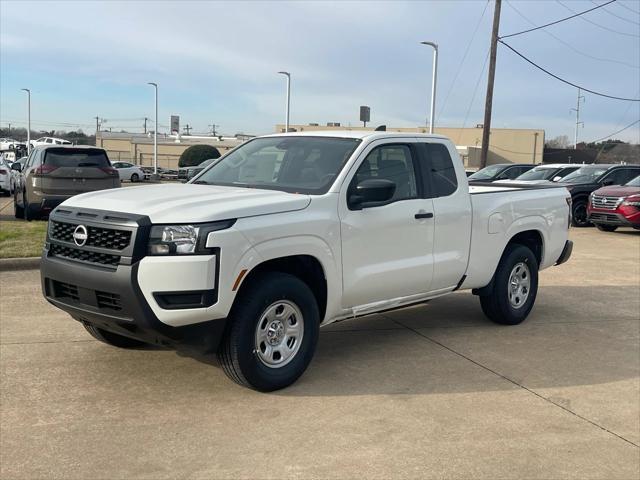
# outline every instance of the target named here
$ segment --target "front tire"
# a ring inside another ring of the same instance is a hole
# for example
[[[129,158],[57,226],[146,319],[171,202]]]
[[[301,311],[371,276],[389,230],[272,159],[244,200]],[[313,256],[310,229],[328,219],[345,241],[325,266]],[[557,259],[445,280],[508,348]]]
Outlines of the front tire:
[[[572,225],[579,228],[586,227],[591,225],[588,219],[587,205],[587,201],[585,199],[581,199],[574,202],[572,208]]]
[[[614,232],[618,227],[613,225],[597,224],[596,223],[596,228],[601,231],[608,232]]]
[[[144,342],[106,331],[88,323],[83,323],[83,325],[89,334],[99,341],[108,345],[120,348],[127,349],[138,348],[144,346]]]
[[[218,358],[226,375],[238,384],[261,391],[267,392],[285,388],[293,383],[304,373],[314,354],[318,338],[320,321],[318,305],[313,293],[305,283],[293,275],[277,272],[268,272],[254,279],[243,289],[230,314],[226,331],[218,352]]]
[[[533,307],[537,293],[538,285],[538,263],[536,257],[528,247],[518,244],[510,244],[506,248],[493,278],[493,289],[489,295],[480,296],[481,307],[485,315],[495,323],[509,325],[519,324],[525,320]]]
[[[133,173],[131,176],[130,180],[133,184],[134,183],[138,182],[140,177],[139,176],[137,173]]]

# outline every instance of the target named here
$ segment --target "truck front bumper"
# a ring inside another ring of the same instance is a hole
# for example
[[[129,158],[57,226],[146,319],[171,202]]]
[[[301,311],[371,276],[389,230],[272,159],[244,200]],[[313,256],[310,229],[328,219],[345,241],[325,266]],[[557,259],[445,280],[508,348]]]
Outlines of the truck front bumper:
[[[573,247],[573,242],[569,240],[567,240],[559,258],[558,259],[555,265],[560,265],[568,261],[571,256]]]
[[[74,319],[120,335],[163,346],[184,346],[202,350],[215,351],[224,331],[225,319],[212,320],[178,327],[168,325],[159,320],[142,291],[138,282],[138,272],[141,262],[137,262],[132,265],[120,265],[114,270],[87,265],[50,256],[45,246],[40,267],[43,293],[48,302],[70,314]],[[207,304],[215,301],[215,292],[208,290],[190,291],[162,292],[161,297],[154,297],[154,301],[175,312],[183,308],[206,308]]]

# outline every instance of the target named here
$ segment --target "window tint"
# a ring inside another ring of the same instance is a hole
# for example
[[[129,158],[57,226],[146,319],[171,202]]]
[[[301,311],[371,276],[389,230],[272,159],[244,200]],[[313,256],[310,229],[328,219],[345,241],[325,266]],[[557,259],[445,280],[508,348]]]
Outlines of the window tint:
[[[46,150],[45,160],[44,164],[59,167],[109,167],[110,164],[105,152],[97,149],[85,149],[79,150],[64,148],[51,148]]]
[[[381,178],[389,180],[395,183],[396,188],[393,196],[391,202],[402,199],[417,198],[417,190],[416,177],[410,148],[405,145],[385,145],[374,149],[369,153],[358,169],[351,184],[351,188],[355,188],[357,184],[364,180],[373,178],[376,179]]]
[[[429,180],[428,176],[430,176],[433,193],[432,197],[439,197],[451,195],[457,188],[458,184],[454,165],[446,145],[435,143],[429,143],[427,144],[422,144],[426,159],[426,164],[422,170],[424,178],[423,184],[429,185]]]
[[[637,176],[640,170],[636,169],[629,169],[621,168],[616,170],[615,170],[605,177],[604,181],[613,181],[613,185],[623,185],[625,184],[636,176]]]

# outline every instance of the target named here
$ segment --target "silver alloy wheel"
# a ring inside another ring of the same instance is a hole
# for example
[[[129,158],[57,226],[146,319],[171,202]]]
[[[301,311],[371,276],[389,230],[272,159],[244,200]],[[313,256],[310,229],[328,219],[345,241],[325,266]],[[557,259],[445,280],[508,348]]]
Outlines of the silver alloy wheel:
[[[531,279],[529,267],[523,262],[518,262],[513,268],[509,277],[508,291],[509,299],[511,306],[516,309],[520,308],[525,304],[530,292]]]
[[[304,333],[304,320],[300,309],[292,301],[282,300],[272,304],[264,310],[256,327],[255,336],[255,353],[263,364],[271,368],[280,368],[287,364],[293,359],[300,349]]]

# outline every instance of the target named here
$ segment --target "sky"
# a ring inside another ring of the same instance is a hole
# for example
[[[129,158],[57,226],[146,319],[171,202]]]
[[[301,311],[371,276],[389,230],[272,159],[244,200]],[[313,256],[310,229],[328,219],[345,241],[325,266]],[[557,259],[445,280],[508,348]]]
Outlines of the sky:
[[[320,2],[94,1],[24,1],[0,0],[0,125],[26,126],[26,94],[21,88],[32,89],[32,129],[95,131],[95,116],[105,119],[104,127],[142,132],[143,118],[154,116],[153,90],[146,82],[159,83],[159,132],[168,130],[171,114],[180,115],[181,127],[189,123],[193,133],[207,133],[213,123],[223,135],[272,133],[276,123],[284,123],[286,82],[279,70],[291,71],[291,124],[340,122],[344,125],[359,125],[359,105],[371,106],[371,124],[408,127],[426,124],[431,90],[432,49],[419,43],[426,40],[439,44],[439,58],[435,126],[460,127],[482,124],[493,4],[484,0]],[[640,98],[640,12],[640,0],[619,0],[605,7],[557,25],[505,39],[508,44],[554,74],[592,90],[614,96]],[[547,139],[562,135],[574,136],[577,89],[560,82],[535,68],[502,45],[498,48],[492,122],[494,128],[544,128]],[[503,0],[499,35],[503,36],[544,24],[596,6],[604,0]],[[579,141],[591,141],[609,135],[640,118],[640,102],[621,101],[584,93]],[[640,143],[640,123],[614,137]]]

